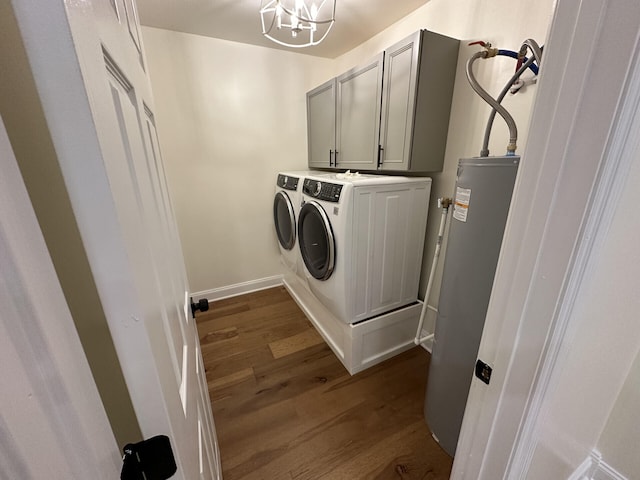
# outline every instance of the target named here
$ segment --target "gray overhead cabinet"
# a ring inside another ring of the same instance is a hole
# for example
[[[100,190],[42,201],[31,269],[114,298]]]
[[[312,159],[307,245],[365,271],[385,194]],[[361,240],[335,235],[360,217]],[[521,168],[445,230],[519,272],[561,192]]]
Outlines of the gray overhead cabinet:
[[[336,78],[336,149],[334,166],[342,169],[365,170],[376,170],[378,161],[378,141],[380,129],[380,100],[382,92],[383,76],[383,63],[384,55],[381,53],[365,65],[352,69]]]
[[[307,93],[307,105],[308,155],[308,166],[314,168],[318,168],[333,167],[336,149],[335,142],[336,135],[335,128],[335,105],[336,79],[334,78],[329,81],[319,86]]]
[[[422,30],[389,48],[365,65],[356,67],[307,93],[309,167],[361,170],[377,170],[431,172],[442,170],[457,61],[459,40]]]

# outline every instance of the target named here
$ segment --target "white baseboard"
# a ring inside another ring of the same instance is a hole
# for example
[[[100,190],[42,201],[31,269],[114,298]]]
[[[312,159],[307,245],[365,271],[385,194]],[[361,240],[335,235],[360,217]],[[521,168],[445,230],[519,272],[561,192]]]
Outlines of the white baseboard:
[[[269,277],[217,288],[198,292],[193,292],[192,296],[195,301],[205,298],[211,301],[215,301],[249,293],[282,285],[282,275],[277,275],[275,276]]]
[[[590,455],[573,473],[568,480],[629,480],[624,476],[604,461],[600,452],[596,450],[593,450]]]

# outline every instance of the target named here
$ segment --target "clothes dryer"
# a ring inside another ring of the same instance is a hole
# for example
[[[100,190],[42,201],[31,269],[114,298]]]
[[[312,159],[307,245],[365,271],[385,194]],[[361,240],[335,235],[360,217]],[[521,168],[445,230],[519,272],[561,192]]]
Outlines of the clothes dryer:
[[[273,207],[273,216],[274,226],[283,265],[289,270],[296,272],[300,270],[301,259],[297,242],[297,221],[298,215],[301,205],[301,189],[304,176],[312,172],[304,171],[292,171],[290,172],[280,172],[277,177]]]
[[[431,184],[431,178],[349,174],[326,174],[317,172],[305,176],[302,187],[302,205],[298,217],[298,243],[309,288],[318,300],[340,320],[346,323],[359,322],[417,301],[418,290]]]
[[[289,269],[294,270],[296,267],[297,210],[299,209],[299,187],[302,183],[299,176],[284,172],[278,174],[277,179],[273,204],[273,216],[274,226],[283,264]]]

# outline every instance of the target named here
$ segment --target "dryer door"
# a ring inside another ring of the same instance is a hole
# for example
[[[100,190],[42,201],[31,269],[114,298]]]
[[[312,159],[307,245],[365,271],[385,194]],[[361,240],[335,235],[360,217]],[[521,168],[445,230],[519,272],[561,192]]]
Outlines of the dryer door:
[[[291,250],[295,244],[296,232],[296,221],[292,202],[286,192],[281,191],[276,193],[274,200],[273,207],[274,223],[278,239],[281,246],[287,250]]]
[[[334,271],[336,253],[334,237],[330,221],[323,207],[317,201],[309,201],[304,204],[299,214],[298,225],[299,242],[302,257],[309,273],[315,278],[319,280],[327,280]]]

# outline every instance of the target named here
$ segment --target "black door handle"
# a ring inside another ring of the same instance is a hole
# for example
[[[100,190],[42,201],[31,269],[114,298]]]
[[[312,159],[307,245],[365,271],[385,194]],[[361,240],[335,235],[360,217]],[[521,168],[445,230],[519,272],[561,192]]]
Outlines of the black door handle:
[[[209,303],[208,299],[200,299],[197,304],[193,300],[193,298],[191,298],[191,309],[192,317],[195,318],[195,314],[198,310],[202,312],[208,311],[209,307]]]
[[[121,480],[166,480],[173,476],[177,470],[177,467],[169,438],[164,435],[159,435],[135,444],[127,444],[123,449],[124,454],[123,461],[123,467],[121,473]]]

